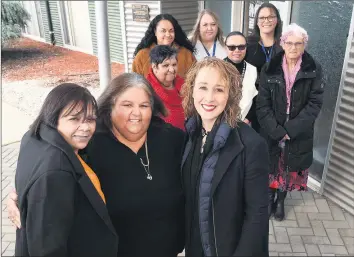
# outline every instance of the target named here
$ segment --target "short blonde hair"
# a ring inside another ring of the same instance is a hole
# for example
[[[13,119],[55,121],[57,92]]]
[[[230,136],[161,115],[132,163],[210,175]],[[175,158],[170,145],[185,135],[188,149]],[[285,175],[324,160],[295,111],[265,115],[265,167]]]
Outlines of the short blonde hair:
[[[227,62],[217,58],[213,57],[208,57],[203,60],[195,63],[188,72],[183,86],[181,92],[183,98],[182,103],[186,118],[189,118],[193,116],[198,115],[197,111],[194,105],[193,96],[193,91],[195,83],[195,80],[200,70],[207,67],[216,69],[219,73],[226,86],[229,90],[229,94],[227,102],[224,111],[221,115],[220,120],[227,123],[230,127],[235,128],[240,120],[241,109],[240,109],[239,105],[242,95],[241,82],[241,78],[240,74],[236,68],[231,64]]]
[[[205,10],[200,11],[196,20],[196,22],[191,33],[190,32],[189,37],[194,47],[199,39],[201,42],[200,33],[200,25],[202,17],[206,14],[211,15],[214,20],[217,24],[218,28],[218,31],[216,35],[216,38],[222,46],[225,46],[225,44],[223,36],[223,32],[220,25],[220,21],[216,13],[215,13],[208,9],[203,9]]]

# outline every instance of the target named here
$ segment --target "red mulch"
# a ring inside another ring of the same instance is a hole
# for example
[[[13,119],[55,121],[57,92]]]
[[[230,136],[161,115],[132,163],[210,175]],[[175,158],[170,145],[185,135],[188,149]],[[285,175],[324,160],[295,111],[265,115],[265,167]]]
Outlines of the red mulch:
[[[36,41],[26,38],[21,38],[13,41],[1,50],[2,52],[1,60],[2,64],[2,79],[7,82],[27,80],[52,78],[60,82],[71,81],[79,82],[89,78],[90,82],[95,81],[93,84],[98,84],[98,60],[95,56],[80,52],[67,49],[49,44]],[[124,72],[124,64],[112,63],[112,78]]]

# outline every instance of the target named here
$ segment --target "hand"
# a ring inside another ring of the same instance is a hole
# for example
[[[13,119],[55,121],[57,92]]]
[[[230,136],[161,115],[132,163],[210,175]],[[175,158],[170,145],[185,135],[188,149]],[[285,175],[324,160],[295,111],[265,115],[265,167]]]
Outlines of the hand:
[[[246,120],[245,118],[243,122],[249,125],[250,123],[250,122],[246,117]]]
[[[286,140],[290,140],[290,138],[287,133],[282,140],[285,141]]]
[[[20,213],[17,205],[18,201],[18,196],[15,190],[15,188],[9,195],[9,197],[7,201],[8,216],[9,220],[13,223],[14,226],[20,229],[21,228]]]

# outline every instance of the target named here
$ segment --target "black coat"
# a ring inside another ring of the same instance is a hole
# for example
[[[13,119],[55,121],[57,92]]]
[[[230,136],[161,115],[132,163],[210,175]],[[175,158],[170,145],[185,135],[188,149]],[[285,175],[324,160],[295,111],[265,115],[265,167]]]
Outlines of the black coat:
[[[27,132],[22,139],[16,173],[16,188],[19,198],[19,206],[21,217],[22,228],[16,231],[16,256],[117,256],[118,238],[111,223],[106,207],[71,147],[56,130],[41,124],[40,131],[41,141]]]
[[[244,123],[239,123],[237,128],[232,129],[224,145],[221,149],[216,165],[211,185],[211,207],[209,210],[209,232],[212,252],[212,256],[268,256],[268,242],[269,224],[267,211],[268,201],[267,193],[268,185],[269,160],[266,142],[251,128]],[[190,256],[190,249],[196,245],[191,241],[189,233],[192,223],[190,212],[186,211],[186,256]],[[185,150],[183,165],[189,150]],[[197,208],[194,206],[189,206],[187,201],[187,208]],[[188,189],[186,192],[191,192],[196,191]],[[183,176],[188,176],[188,174],[183,174]],[[185,187],[190,186],[186,183]]]
[[[272,172],[276,172],[281,149],[278,146],[279,141],[288,133],[291,141],[286,141],[285,152],[285,166],[291,171],[300,171],[309,168],[312,163],[313,157],[313,142],[314,124],[322,106],[323,98],[324,86],[321,66],[305,51],[302,57],[302,63],[291,92],[291,96],[289,121],[286,121],[287,113],[286,87],[282,65],[284,50],[278,54],[267,64],[263,68],[261,74],[259,92],[257,100],[257,114],[258,120],[261,125],[261,135],[267,140],[271,157],[271,168]]]
[[[259,85],[260,73],[262,68],[266,62],[266,58],[264,53],[263,52],[259,43],[259,37],[253,36],[249,36],[247,39],[247,50],[245,58],[246,61],[251,64],[257,68],[257,79],[255,84],[257,91],[259,87]],[[252,122],[252,128],[254,128],[259,134],[260,126],[260,125],[257,119],[256,110],[256,102],[257,96],[255,96],[250,110],[246,118]],[[274,46],[271,56],[272,58],[278,53],[282,51],[282,48],[277,41]]]

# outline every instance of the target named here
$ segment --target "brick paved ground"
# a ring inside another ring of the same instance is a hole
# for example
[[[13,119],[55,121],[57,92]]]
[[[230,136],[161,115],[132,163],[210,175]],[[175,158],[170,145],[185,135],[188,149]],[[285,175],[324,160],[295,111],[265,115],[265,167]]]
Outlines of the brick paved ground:
[[[270,229],[269,242],[270,256],[354,256],[354,218],[334,204],[317,193],[311,192],[302,193],[298,192],[293,192],[286,198],[286,219],[282,222],[278,222],[273,219],[269,221]],[[7,216],[6,203],[6,199],[13,186],[14,171],[15,171],[19,148],[19,143],[2,147],[2,248],[2,256],[13,256],[15,243],[15,229],[11,226]]]

